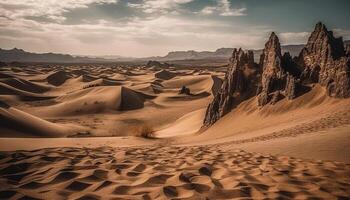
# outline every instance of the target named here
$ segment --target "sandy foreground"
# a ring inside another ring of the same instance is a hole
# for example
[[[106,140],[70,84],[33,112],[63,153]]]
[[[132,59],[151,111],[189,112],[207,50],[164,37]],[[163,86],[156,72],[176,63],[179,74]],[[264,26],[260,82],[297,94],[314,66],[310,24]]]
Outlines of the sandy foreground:
[[[208,129],[201,128],[206,107],[219,87],[223,76],[222,69],[150,69],[140,68],[133,70],[123,67],[87,66],[82,71],[79,66],[54,66],[49,68],[45,67],[5,68],[0,73],[0,199],[350,199],[350,100],[329,98],[321,87],[315,86],[311,91],[291,101],[283,100],[275,104],[259,108],[254,98],[244,102]],[[154,130],[153,139],[139,137],[140,130],[146,125]],[[191,90],[191,95],[178,93],[183,85]]]

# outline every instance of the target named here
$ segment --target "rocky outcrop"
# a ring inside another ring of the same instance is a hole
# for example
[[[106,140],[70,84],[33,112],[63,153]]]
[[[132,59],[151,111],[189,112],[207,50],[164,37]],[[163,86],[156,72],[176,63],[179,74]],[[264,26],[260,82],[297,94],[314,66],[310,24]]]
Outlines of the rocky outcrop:
[[[303,68],[301,79],[303,83],[318,83],[326,88],[329,96],[342,98],[350,96],[350,64],[349,56],[345,50],[342,38],[335,38],[332,31],[328,31],[324,24],[318,22],[306,45],[301,52],[297,63]]]
[[[241,102],[256,95],[259,107],[268,104],[274,104],[284,98],[292,100],[311,89],[313,84],[319,84],[326,88],[327,94],[332,97],[345,98],[350,96],[350,46],[344,46],[342,38],[335,38],[332,32],[327,30],[324,24],[318,22],[306,45],[302,50],[299,57],[292,58],[288,52],[281,54],[281,48],[279,40],[275,33],[271,34],[260,57],[259,67],[254,64],[252,52],[245,52],[240,49],[234,51],[231,59],[229,68],[219,93],[215,97],[211,104],[209,104],[204,121],[204,126],[208,126],[214,123]],[[253,91],[256,91],[255,95]]]
[[[156,61],[151,60],[147,62],[146,67],[151,68],[149,67],[162,68],[166,68],[171,66],[172,65],[167,63],[163,63]]]
[[[347,44],[345,49],[346,53],[346,56],[350,57],[350,44]]]
[[[298,93],[300,93],[301,92],[299,82],[299,80],[295,77],[291,75],[287,75],[286,81],[286,85],[284,90],[285,95],[288,100],[291,100],[297,97]]]
[[[291,57],[289,53],[285,53],[282,57],[281,53],[281,49],[279,40],[276,34],[272,32],[267,43],[266,44],[260,59],[260,65],[262,69],[261,88],[258,97],[258,105],[263,106],[270,102],[273,104],[282,99],[283,99],[285,95],[288,99],[292,99],[296,97],[298,87],[297,86],[298,82],[296,77],[300,74],[300,72],[295,63]]]
[[[208,126],[216,122],[220,118],[229,112],[235,106],[241,102],[255,95],[260,77],[259,67],[254,63],[254,56],[252,51],[245,52],[241,49],[234,49],[232,56],[230,59],[230,64],[224,80],[222,85],[219,91],[215,96],[213,100],[209,105],[207,109],[206,114],[204,121],[204,126]]]

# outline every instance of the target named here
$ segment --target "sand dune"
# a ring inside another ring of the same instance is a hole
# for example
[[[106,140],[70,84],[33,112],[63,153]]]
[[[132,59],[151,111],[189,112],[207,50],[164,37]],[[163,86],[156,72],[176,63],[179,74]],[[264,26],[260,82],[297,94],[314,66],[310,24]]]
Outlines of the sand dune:
[[[14,95],[18,97],[22,100],[27,101],[33,101],[35,100],[50,99],[54,97],[50,96],[34,93],[22,90],[0,82],[0,95]]]
[[[173,137],[192,134],[193,134],[199,131],[202,126],[203,122],[203,118],[205,114],[205,109],[201,109],[189,113],[185,115],[177,120],[172,124],[167,126],[168,127],[163,128],[155,133],[157,138],[158,137],[160,138]]]
[[[201,130],[201,134],[197,136],[178,139],[180,143],[215,144],[219,143],[223,144],[228,143],[234,146],[245,147],[249,150],[271,153],[289,154],[289,152],[297,151],[303,148],[304,143],[299,139],[294,141],[293,148],[286,151],[283,144],[291,138],[307,135],[311,136],[318,142],[323,144],[327,143],[328,137],[320,137],[320,133],[327,132],[339,143],[339,146],[329,145],[325,145],[313,146],[314,150],[303,153],[304,157],[311,158],[327,158],[327,155],[323,156],[319,151],[326,151],[326,149],[338,149],[338,157],[343,161],[350,161],[347,155],[350,149],[343,146],[347,144],[335,139],[338,137],[338,130],[333,133],[335,126],[340,128],[350,124],[349,100],[329,98],[322,87],[316,86],[312,91],[292,101],[287,100],[283,100],[274,105],[268,105],[261,109],[258,107],[255,97],[244,102],[208,129]],[[275,148],[271,149],[270,142],[266,141],[274,141]],[[341,132],[339,137],[343,137]],[[295,153],[289,155],[295,156]],[[270,151],[265,150],[270,148]]]
[[[91,82],[96,80],[100,78],[98,77],[93,76],[85,74],[83,75],[82,75],[80,80],[83,82]]]
[[[56,123],[52,123],[14,108],[9,106],[5,103],[0,102],[1,105],[0,110],[0,127],[1,137],[63,137],[78,133],[80,131],[84,131],[84,127],[79,127],[75,125],[69,124],[61,125]]]
[[[13,76],[7,73],[1,72],[0,73],[0,78],[13,78]]]
[[[168,80],[173,78],[177,75],[173,73],[166,70],[162,70],[160,71],[156,73],[155,72],[155,77],[161,79]]]
[[[68,72],[62,71],[58,71],[53,73],[49,75],[48,75],[46,79],[49,84],[56,86],[58,86],[64,83],[65,81],[71,77]]]
[[[51,89],[51,88],[45,85],[40,84],[31,82],[23,79],[12,77],[14,78],[8,78],[0,79],[0,82],[15,88],[25,91],[35,93],[43,93]]]
[[[150,69],[143,66],[132,67],[95,65],[81,66],[55,66],[45,67],[4,68],[0,73],[0,166],[0,199],[193,199],[347,199],[350,193],[349,139],[350,113],[350,100],[329,98],[322,87],[313,86],[310,91],[292,101],[282,100],[273,105],[267,105],[263,108],[258,107],[256,98],[248,99],[208,129],[201,128],[207,105],[220,88],[223,74],[219,69],[194,69],[168,70]],[[152,128],[154,140],[136,137],[145,126]],[[183,85],[190,89],[190,94],[178,94]]]
[[[142,126],[144,123],[151,124],[156,129],[163,127],[168,126],[183,115],[187,113],[204,107],[210,99],[211,84],[213,80],[211,76],[202,77],[202,84],[205,84],[201,89],[199,84],[190,86],[200,92],[189,96],[178,94],[183,84],[164,86],[161,83],[167,80],[156,78],[155,74],[162,71],[153,72],[140,68],[134,68],[138,70],[127,70],[121,67],[113,68],[94,66],[82,69],[73,66],[61,68],[56,66],[51,68],[48,67],[28,69],[32,73],[31,76],[25,76],[26,68],[20,69],[15,73],[19,80],[50,89],[46,91],[41,91],[38,94],[20,90],[13,86],[11,93],[0,96],[1,99],[21,110],[46,120],[59,123],[71,123],[89,128],[93,135],[99,136],[126,135],[132,135],[137,134],[138,126]],[[177,79],[188,76],[185,69],[179,74],[169,70],[170,74],[175,75]],[[54,77],[56,76],[61,79],[60,83],[54,83],[56,86],[49,82],[47,77]],[[33,101],[24,103],[22,96],[39,96]],[[197,101],[195,106],[188,105],[183,106],[182,101]],[[15,74],[10,70],[5,70],[1,73],[6,74]],[[188,81],[189,85],[197,81],[192,82]],[[49,96],[52,99],[44,99]],[[154,118],[160,119],[154,122]]]
[[[189,88],[192,94],[199,94],[204,92],[209,93],[209,94],[214,93],[218,90],[221,85],[221,81],[215,76],[207,75],[193,76],[189,75],[187,76],[183,76],[177,77],[173,79],[165,81],[161,83],[164,87],[172,89],[179,89],[183,86],[185,86]]]
[[[45,113],[46,116],[57,116],[74,115],[78,115],[90,113],[98,113],[108,111],[108,110],[113,111],[130,110],[142,108],[146,97],[130,89],[124,87],[118,86],[103,86],[101,87],[92,87],[64,95],[57,98],[58,104],[42,108],[38,113]]]

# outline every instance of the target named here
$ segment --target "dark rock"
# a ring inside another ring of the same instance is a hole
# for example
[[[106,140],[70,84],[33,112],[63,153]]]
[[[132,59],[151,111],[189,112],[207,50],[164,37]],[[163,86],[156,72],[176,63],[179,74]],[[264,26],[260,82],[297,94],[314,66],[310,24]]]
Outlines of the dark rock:
[[[280,91],[276,91],[270,94],[271,98],[270,104],[271,104],[273,105],[285,97],[281,94],[281,93]]]
[[[293,76],[291,75],[287,75],[286,85],[285,90],[284,92],[287,99],[290,100],[291,100],[297,97],[299,91],[300,91],[298,86],[299,86],[298,80]]]
[[[230,62],[229,67],[222,85],[219,91],[215,96],[213,100],[209,105],[207,109],[206,114],[204,121],[204,125],[208,126],[216,122],[220,118],[229,112],[233,107],[237,105],[241,102],[255,95],[257,90],[258,84],[260,79],[260,75],[258,66],[254,62],[254,56],[252,51],[245,52],[241,49],[234,49]]]
[[[234,49],[230,64],[221,88],[208,107],[204,121],[204,126],[208,126],[214,123],[220,118],[229,112],[236,106],[243,101],[253,96],[257,96],[258,105],[263,106],[267,104],[274,104],[284,98],[291,100],[311,90],[313,84],[317,83],[326,88],[327,94],[332,97],[350,97],[350,45],[345,46],[341,38],[335,38],[332,32],[327,30],[323,23],[318,23],[305,46],[300,53],[299,57],[292,58],[290,54],[285,52],[282,57],[280,43],[278,38],[275,33],[271,34],[260,57],[259,67],[254,64],[252,52],[245,53],[240,49],[238,50]]]
[[[179,94],[183,94],[190,95],[191,93],[190,94],[190,89],[185,86],[182,86],[181,91],[180,89]]]
[[[261,92],[260,95],[259,93],[257,97],[258,99],[258,105],[267,105],[265,104],[269,103],[270,99],[271,99],[267,92],[265,91]]]
[[[155,72],[155,77],[159,79],[168,80],[173,78],[177,75],[173,73],[166,70],[162,70],[160,71],[156,73]]]
[[[298,61],[298,63],[304,70],[301,77],[302,83],[318,83],[326,88],[329,96],[342,98],[350,96],[350,65],[348,52],[345,51],[342,38],[335,38],[332,31],[328,31],[324,24],[318,22],[305,47],[301,52]]]
[[[295,99],[299,90],[297,77],[300,77],[301,71],[297,65],[297,64],[292,58],[289,53],[285,53],[282,57],[281,53],[281,49],[279,40],[275,33],[273,32],[270,37],[261,56],[260,64],[263,70],[262,75],[261,83],[261,87],[258,92],[258,105],[263,106],[270,102],[273,104],[280,100],[285,96],[289,99]]]
[[[171,64],[158,62],[159,61],[153,61],[151,60],[147,62],[146,67],[151,67],[162,68],[166,68],[171,66]]]
[[[258,97],[258,102],[259,106],[263,106],[267,104],[271,98],[269,97],[271,93],[279,90],[283,90],[285,86],[286,73],[282,66],[282,57],[281,52],[280,43],[278,38],[274,32],[272,32],[260,58],[260,65],[263,71],[261,81],[261,93]]]
[[[282,57],[282,66],[285,70],[287,72],[295,77],[299,77],[301,73],[302,70],[299,68],[297,64],[291,56],[289,52],[285,52]]]
[[[319,79],[320,68],[319,66],[311,67],[306,66],[304,70],[302,72],[300,78],[303,84],[318,83]]]

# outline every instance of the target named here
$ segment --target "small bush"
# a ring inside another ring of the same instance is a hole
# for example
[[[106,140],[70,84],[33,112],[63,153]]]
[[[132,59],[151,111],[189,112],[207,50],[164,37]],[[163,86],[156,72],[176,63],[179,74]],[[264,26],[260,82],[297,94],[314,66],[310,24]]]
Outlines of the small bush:
[[[147,124],[144,124],[139,128],[137,136],[138,135],[139,137],[148,138],[146,139],[151,139],[155,138],[154,133],[155,132],[152,126],[151,126]]]

